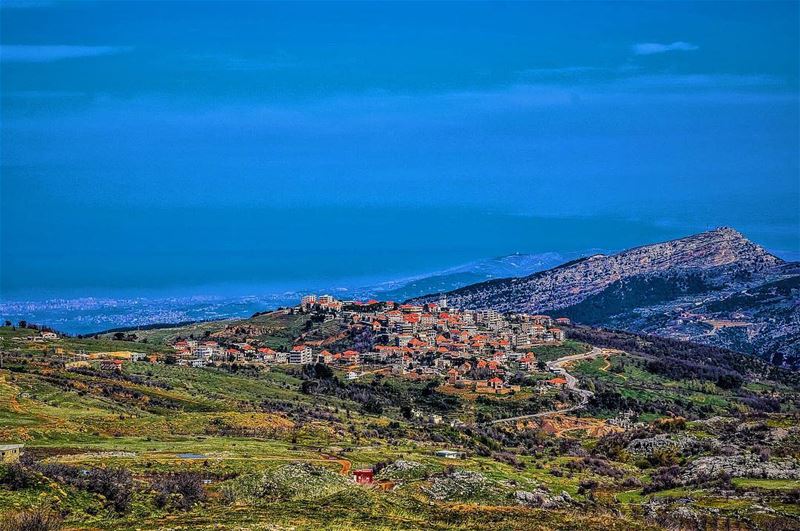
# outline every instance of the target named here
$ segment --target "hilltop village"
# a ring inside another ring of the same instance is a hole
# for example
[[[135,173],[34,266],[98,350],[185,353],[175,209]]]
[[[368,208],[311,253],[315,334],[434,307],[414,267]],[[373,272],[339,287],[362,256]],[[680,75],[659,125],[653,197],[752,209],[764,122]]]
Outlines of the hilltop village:
[[[537,345],[564,341],[564,331],[556,325],[570,324],[566,318],[554,319],[546,315],[511,314],[505,315],[493,310],[459,310],[448,307],[446,299],[422,305],[400,304],[389,301],[340,301],[329,295],[306,295],[298,306],[278,311],[287,314],[307,315],[312,323],[331,323],[332,336],[308,340],[301,334],[286,352],[262,344],[258,337],[247,337],[247,330],[223,330],[202,339],[178,338],[173,344],[177,363],[197,367],[226,363],[253,365],[322,363],[346,370],[349,379],[357,379],[362,373],[383,372],[412,379],[441,379],[460,388],[467,387],[478,393],[502,394],[520,389],[507,383],[506,374],[544,370],[544,363],[538,364],[533,348]],[[556,385],[563,383],[559,377],[550,382]],[[350,348],[335,349],[343,345]]]

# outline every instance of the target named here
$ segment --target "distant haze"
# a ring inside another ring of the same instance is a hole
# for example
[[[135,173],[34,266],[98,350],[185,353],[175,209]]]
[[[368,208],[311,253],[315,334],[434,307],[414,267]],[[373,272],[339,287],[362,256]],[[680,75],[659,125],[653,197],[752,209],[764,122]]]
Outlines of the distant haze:
[[[5,302],[56,297],[244,295],[319,286],[364,286],[512,253],[580,253],[592,248],[623,249],[729,224],[785,259],[800,256],[798,61],[798,3],[678,3],[333,4],[105,2],[85,3],[16,2],[0,6],[1,141],[0,222],[0,294]]]

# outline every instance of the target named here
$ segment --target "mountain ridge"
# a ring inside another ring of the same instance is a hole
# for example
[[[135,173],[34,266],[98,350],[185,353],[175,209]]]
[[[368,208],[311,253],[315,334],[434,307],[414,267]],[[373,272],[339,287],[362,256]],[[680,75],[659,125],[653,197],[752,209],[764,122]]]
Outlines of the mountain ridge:
[[[412,299],[416,303],[434,301],[444,295],[452,308],[491,309],[505,312],[546,313],[557,312],[585,324],[610,327],[708,343],[762,356],[770,360],[791,365],[800,363],[800,303],[800,291],[791,283],[767,294],[755,291],[763,307],[746,305],[741,302],[751,296],[750,290],[800,274],[800,269],[772,254],[731,227],[721,227],[685,237],[632,248],[610,255],[592,255],[523,277],[495,279],[446,292]],[[734,301],[724,305],[716,304],[723,300]],[[767,304],[773,311],[765,311]]]

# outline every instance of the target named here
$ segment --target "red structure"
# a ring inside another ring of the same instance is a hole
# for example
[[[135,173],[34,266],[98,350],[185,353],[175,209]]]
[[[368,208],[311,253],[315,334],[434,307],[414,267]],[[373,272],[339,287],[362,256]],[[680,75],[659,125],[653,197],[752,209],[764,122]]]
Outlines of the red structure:
[[[355,479],[358,484],[373,484],[373,477],[374,473],[372,469],[360,469],[354,471],[353,474]]]

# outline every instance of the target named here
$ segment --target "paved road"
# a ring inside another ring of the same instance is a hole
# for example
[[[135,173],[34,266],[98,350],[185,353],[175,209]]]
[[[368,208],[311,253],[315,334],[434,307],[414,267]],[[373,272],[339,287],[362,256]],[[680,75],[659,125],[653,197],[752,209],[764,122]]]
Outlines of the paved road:
[[[563,377],[566,381],[565,388],[580,395],[581,399],[580,404],[561,409],[542,412],[534,414],[520,416],[501,419],[490,421],[489,424],[494,424],[542,417],[558,413],[567,413],[584,407],[588,401],[595,393],[578,387],[578,380],[564,368],[565,364],[587,359],[593,359],[604,354],[602,349],[595,347],[590,351],[582,354],[569,355],[546,363],[549,370]]]

